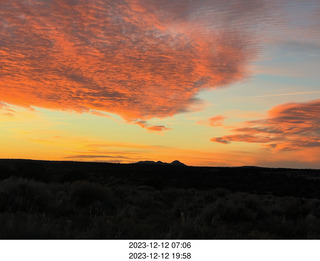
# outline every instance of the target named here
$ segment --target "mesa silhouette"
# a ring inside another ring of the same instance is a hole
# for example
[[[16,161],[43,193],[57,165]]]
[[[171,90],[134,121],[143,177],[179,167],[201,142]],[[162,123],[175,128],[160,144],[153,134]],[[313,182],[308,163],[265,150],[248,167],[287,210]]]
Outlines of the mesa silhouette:
[[[262,168],[253,166],[239,167],[197,167],[187,166],[177,160],[170,163],[147,161],[143,161],[132,164],[123,164],[80,162],[16,160],[4,159],[0,161],[0,238],[9,239],[75,239],[214,239],[294,239],[320,238],[320,185],[319,170],[305,169]]]

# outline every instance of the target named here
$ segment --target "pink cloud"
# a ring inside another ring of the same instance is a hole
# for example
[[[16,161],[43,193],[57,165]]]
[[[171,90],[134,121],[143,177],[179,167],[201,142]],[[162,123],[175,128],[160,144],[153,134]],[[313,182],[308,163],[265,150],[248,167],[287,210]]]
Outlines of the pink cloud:
[[[214,127],[222,126],[224,121],[226,118],[226,117],[219,115],[217,116],[215,116],[210,118],[206,121],[199,121],[196,123],[203,125],[208,125]]]
[[[170,130],[170,128],[168,128],[162,125],[153,126],[149,126],[147,122],[145,121],[138,121],[133,123],[136,124],[141,127],[146,129],[151,132],[161,132],[163,131]]]
[[[0,48],[1,70],[0,100],[5,103],[28,107],[33,106],[61,110],[70,110],[80,112],[89,112],[99,115],[104,112],[113,113],[119,115],[128,122],[145,121],[154,117],[163,118],[190,110],[197,101],[196,96],[201,90],[229,85],[247,77],[246,65],[254,58],[258,51],[254,30],[268,19],[270,1],[263,0],[239,1],[235,0],[227,1],[208,0],[194,1],[170,1],[106,0],[80,1],[52,0],[41,1],[37,0],[19,1],[3,0],[0,4]],[[150,126],[148,130],[159,131],[167,130],[165,126]]]
[[[290,150],[299,150],[307,148],[320,147],[320,121],[319,117],[320,111],[320,100],[317,100],[304,103],[289,103],[276,106],[269,110],[267,119],[256,120],[244,122],[242,127],[233,128],[232,132],[236,134],[213,138],[210,141],[228,144],[234,141],[239,142],[260,143],[264,146],[273,150],[285,151]]]

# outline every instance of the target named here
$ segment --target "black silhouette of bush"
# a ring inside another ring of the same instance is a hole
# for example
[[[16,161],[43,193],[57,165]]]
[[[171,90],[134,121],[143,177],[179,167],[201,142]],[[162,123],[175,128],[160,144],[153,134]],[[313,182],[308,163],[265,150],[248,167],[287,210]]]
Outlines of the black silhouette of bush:
[[[32,213],[44,211],[47,207],[49,201],[52,197],[49,186],[47,184],[31,180],[24,179],[20,178],[9,178],[0,182],[0,207],[1,211],[22,212],[20,211]]]
[[[213,190],[212,193],[214,195],[218,197],[224,197],[228,195],[229,193],[230,195],[230,191],[226,189],[221,188],[217,188]]]
[[[82,238],[157,239],[241,239],[261,239],[320,238],[320,205],[319,180],[317,171],[296,170],[297,175],[289,170],[280,170],[257,168],[172,168],[168,166],[136,166],[128,164],[105,164],[70,162],[59,163],[3,160],[0,165],[0,238]]]
[[[114,205],[112,197],[110,191],[106,188],[98,184],[84,181],[76,181],[71,186],[71,200],[75,203],[77,207],[84,208],[88,210],[90,215],[100,215],[104,212],[108,212],[114,209]]]
[[[305,218],[304,217],[309,213],[310,209],[306,203],[305,199],[295,198],[290,197],[292,198],[284,198],[282,201],[282,208],[283,210],[287,215],[289,217],[292,219],[296,219],[301,217]]]
[[[139,206],[143,208],[152,208],[155,203],[155,196],[153,192],[151,191],[144,191],[138,190],[133,193],[132,194],[131,200],[132,204]]]
[[[0,238],[3,239],[51,239],[72,238],[76,238],[78,231],[74,231],[69,223],[64,220],[54,220],[47,216],[40,213],[35,213],[33,214],[20,212],[16,213],[7,213],[0,213],[0,225],[1,229]]]
[[[87,178],[88,178],[88,174],[86,172],[79,170],[71,170],[63,174],[59,179],[59,182],[63,182],[61,183],[68,182],[73,182],[77,181],[84,180]]]

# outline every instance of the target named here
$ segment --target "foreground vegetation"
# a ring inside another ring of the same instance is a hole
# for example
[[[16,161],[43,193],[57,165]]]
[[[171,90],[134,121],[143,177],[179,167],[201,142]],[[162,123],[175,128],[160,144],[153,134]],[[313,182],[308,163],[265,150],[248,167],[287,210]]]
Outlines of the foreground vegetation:
[[[243,238],[247,239],[264,238],[276,239],[299,238],[320,238],[320,209],[319,182],[317,170],[284,170],[252,168],[195,168],[179,166],[160,166],[81,163],[46,162],[2,160],[0,166],[0,238],[33,238],[61,238],[152,239],[232,239]]]

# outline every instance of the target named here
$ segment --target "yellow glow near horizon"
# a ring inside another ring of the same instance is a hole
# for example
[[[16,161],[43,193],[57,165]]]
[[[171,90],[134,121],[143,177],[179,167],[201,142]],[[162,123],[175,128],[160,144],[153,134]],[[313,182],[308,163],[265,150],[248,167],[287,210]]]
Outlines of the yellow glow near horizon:
[[[221,166],[247,165],[320,168],[320,163],[315,155],[320,153],[319,125],[320,103],[319,87],[320,49],[319,3],[309,0],[297,5],[285,1],[280,5],[275,1],[260,0],[240,1],[236,0],[224,1],[211,0],[187,1],[182,0],[162,1],[113,1],[109,0],[75,1],[20,1],[1,0],[0,5],[0,80],[0,158],[16,158],[118,162],[127,163],[143,160],[166,161],[179,160],[189,165]]]

